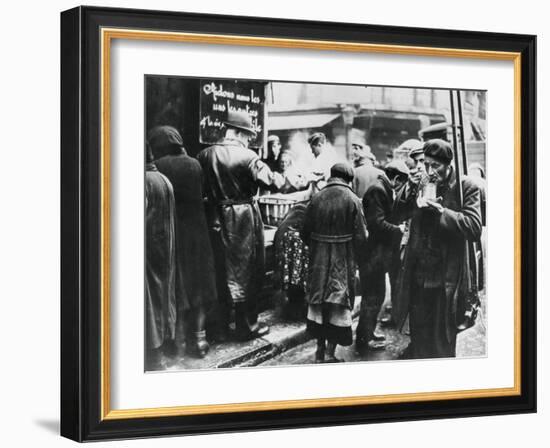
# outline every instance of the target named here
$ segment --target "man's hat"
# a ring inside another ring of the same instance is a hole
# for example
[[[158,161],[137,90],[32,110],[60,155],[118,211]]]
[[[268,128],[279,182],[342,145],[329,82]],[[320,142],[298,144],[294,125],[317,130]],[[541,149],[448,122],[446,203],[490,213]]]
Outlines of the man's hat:
[[[376,158],[374,154],[372,152],[370,146],[365,143],[364,142],[364,141],[358,138],[353,138],[351,141],[351,145],[361,146],[361,149],[359,153],[362,160],[367,159],[371,160],[373,163],[376,162]]]
[[[425,142],[424,147],[424,152],[425,156],[430,157],[439,161],[445,164],[449,164],[453,158],[453,152],[450,143],[444,140],[440,139],[432,139]]]
[[[251,134],[255,137],[256,135],[256,131],[253,126],[252,120],[249,114],[245,111],[228,110],[227,120],[224,122],[226,126],[238,129],[247,132]]]
[[[399,160],[393,160],[386,165],[385,167],[385,171],[389,178],[391,173],[395,173],[397,175],[409,176],[410,171],[409,169],[403,160],[397,159]]]
[[[407,152],[409,157],[413,157],[424,152],[424,144],[420,140],[414,139],[409,139],[404,142],[398,147],[398,151]]]
[[[347,182],[353,181],[354,177],[354,172],[352,167],[347,163],[337,163],[332,166],[330,172],[331,177],[336,177],[342,179]]]

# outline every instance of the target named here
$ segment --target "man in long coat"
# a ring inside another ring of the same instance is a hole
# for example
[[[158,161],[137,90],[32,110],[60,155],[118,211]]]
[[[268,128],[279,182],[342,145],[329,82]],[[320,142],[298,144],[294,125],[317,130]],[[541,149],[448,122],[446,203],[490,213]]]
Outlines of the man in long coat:
[[[145,252],[146,258],[145,281],[146,342],[147,354],[146,360],[147,368],[153,368],[159,357],[161,350],[173,349],[176,321],[175,270],[175,226],[173,189],[167,178],[158,171],[152,160],[152,154],[148,146],[146,158],[145,189],[145,221],[146,247]]]
[[[226,126],[225,138],[219,143],[203,150],[197,157],[204,171],[209,227],[210,225],[212,245],[215,257],[219,301],[235,308],[236,339],[249,339],[266,334],[269,330],[268,326],[257,321],[258,314],[257,303],[265,273],[264,262],[265,254],[263,224],[256,198],[259,186],[266,188],[280,188],[285,183],[283,175],[272,172],[256,153],[248,148],[248,143],[256,133],[249,115],[245,112],[229,111]],[[225,314],[224,327],[229,325],[229,307]]]
[[[203,196],[203,179],[202,168],[197,160],[187,155],[180,134],[175,128],[168,126],[157,126],[149,132],[148,140],[154,152],[167,155],[155,161],[158,170],[170,180],[174,191],[176,219],[177,296],[184,300],[177,301],[180,306],[178,316],[182,321],[182,326],[186,333],[186,346],[187,352],[202,358],[210,348],[206,338],[206,314],[210,307],[217,299],[215,280],[214,262],[205,214]]]
[[[385,173],[381,171],[376,180],[368,189],[363,196],[363,207],[369,232],[369,237],[365,246],[366,258],[360,267],[360,274],[362,294],[360,313],[356,336],[356,350],[361,352],[373,348],[383,348],[384,336],[375,334],[377,318],[386,295],[386,273],[390,273],[399,250],[399,245],[404,231],[405,225],[394,220],[393,212],[394,204],[394,191],[401,189],[408,180],[409,171],[404,162],[396,159],[385,166]]]
[[[462,319],[457,310],[467,294],[467,276],[471,274],[466,268],[466,242],[479,240],[481,232],[480,190],[468,177],[461,178],[462,196],[462,203],[460,203],[457,177],[452,165],[453,153],[450,144],[443,140],[435,139],[424,143],[425,163],[430,182],[436,184],[436,200],[422,199],[415,202],[410,213],[411,218],[410,235],[405,252],[401,288],[398,299],[410,310],[410,324],[411,340],[410,357],[419,358],[456,357],[456,345],[457,325]]]
[[[307,321],[308,332],[317,339],[316,362],[335,362],[340,361],[334,356],[337,344],[345,346],[352,344],[352,312],[355,296],[355,276],[357,263],[364,250],[367,234],[366,225],[360,200],[352,191],[350,184],[353,179],[353,168],[346,163],[338,163],[331,168],[331,175],[325,188],[315,195],[308,206],[301,234],[303,241],[310,246],[310,257],[308,279],[306,289],[306,300],[308,304]]]

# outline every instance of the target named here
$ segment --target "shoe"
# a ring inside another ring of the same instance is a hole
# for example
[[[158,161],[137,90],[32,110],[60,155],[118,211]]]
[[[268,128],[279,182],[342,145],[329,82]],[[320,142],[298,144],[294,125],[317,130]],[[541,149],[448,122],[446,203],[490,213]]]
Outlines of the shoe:
[[[393,320],[390,314],[387,316],[383,316],[379,321],[381,326],[385,326],[385,327],[393,325]]]
[[[381,341],[376,341],[373,339],[374,340],[370,340],[368,344],[368,350],[384,350],[386,347],[386,343]]]
[[[385,335],[381,335],[373,334],[372,338],[369,340],[377,342],[382,342],[386,341],[386,339]]]
[[[204,358],[208,352],[210,348],[209,344],[206,339],[206,331],[202,331],[194,333],[194,339],[192,343],[188,346],[187,351],[189,353],[193,356],[200,358]]]
[[[336,357],[334,356],[330,356],[325,358],[324,363],[339,363],[344,362],[344,360]]]
[[[268,334],[271,328],[266,324],[262,323],[258,323],[258,324],[255,330],[246,332],[241,332],[237,331],[235,337],[236,341],[246,341],[262,337]]]
[[[325,350],[324,348],[322,349],[317,348],[315,354],[315,363],[323,363],[325,359]]]
[[[162,350],[161,351],[163,355],[167,357],[172,358],[176,357],[178,353],[178,349],[175,340],[171,339],[167,339],[169,340],[165,340],[162,346]]]
[[[355,344],[355,353],[359,356],[363,356],[367,354],[369,348],[368,345],[368,341],[367,341],[363,339],[356,339]]]
[[[409,344],[401,353],[398,357],[397,359],[400,360],[406,360],[413,359],[412,346]]]

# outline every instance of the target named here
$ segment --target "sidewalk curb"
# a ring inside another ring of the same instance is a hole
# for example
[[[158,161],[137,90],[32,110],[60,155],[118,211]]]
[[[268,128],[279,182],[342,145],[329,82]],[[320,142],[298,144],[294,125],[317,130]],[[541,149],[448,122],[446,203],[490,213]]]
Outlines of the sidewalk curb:
[[[313,339],[307,332],[305,321],[303,325],[300,329],[296,330],[276,341],[272,342],[262,338],[265,343],[249,351],[242,353],[235,357],[216,365],[216,368],[249,367],[257,366],[279,355],[284,352],[307,342]],[[359,306],[356,305],[352,313],[352,319],[355,320],[359,314]]]

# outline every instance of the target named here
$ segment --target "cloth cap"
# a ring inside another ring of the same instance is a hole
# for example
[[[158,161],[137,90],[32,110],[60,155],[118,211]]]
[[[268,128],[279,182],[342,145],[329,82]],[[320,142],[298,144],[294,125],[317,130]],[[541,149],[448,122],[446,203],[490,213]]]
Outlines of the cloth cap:
[[[325,134],[321,132],[319,132],[312,134],[308,139],[308,141],[309,145],[313,146],[319,144],[323,144],[326,142],[326,138]]]
[[[256,136],[256,131],[253,125],[252,120],[249,114],[246,111],[228,110],[227,120],[224,122],[226,126],[244,131]]]
[[[420,140],[414,139],[408,139],[399,146],[397,150],[408,153],[408,156],[411,157],[424,152],[424,144]]]
[[[334,177],[342,179],[347,182],[353,181],[354,177],[354,173],[353,169],[349,164],[345,163],[337,163],[332,166],[330,171],[331,177]]]
[[[151,130],[148,135],[148,141],[152,148],[162,148],[170,146],[176,146],[183,147],[183,142],[182,138],[180,134],[173,126],[157,126],[152,129]]]
[[[408,176],[410,172],[409,168],[407,166],[403,160],[397,159],[399,160],[393,160],[386,165],[385,167],[385,171],[388,177],[390,177],[392,173],[394,173],[398,175]]]
[[[267,141],[269,142],[267,143],[280,142],[280,138],[276,135],[272,134],[273,135],[269,135]]]
[[[362,161],[366,159],[371,160],[373,163],[376,162],[376,158],[374,154],[372,152],[370,146],[359,142],[360,141],[352,141],[352,145],[359,145],[361,146],[361,150],[357,153],[358,160]]]
[[[425,156],[430,157],[439,161],[445,164],[449,164],[453,158],[453,153],[451,145],[447,141],[440,139],[432,139],[425,142],[424,147],[424,152]]]

